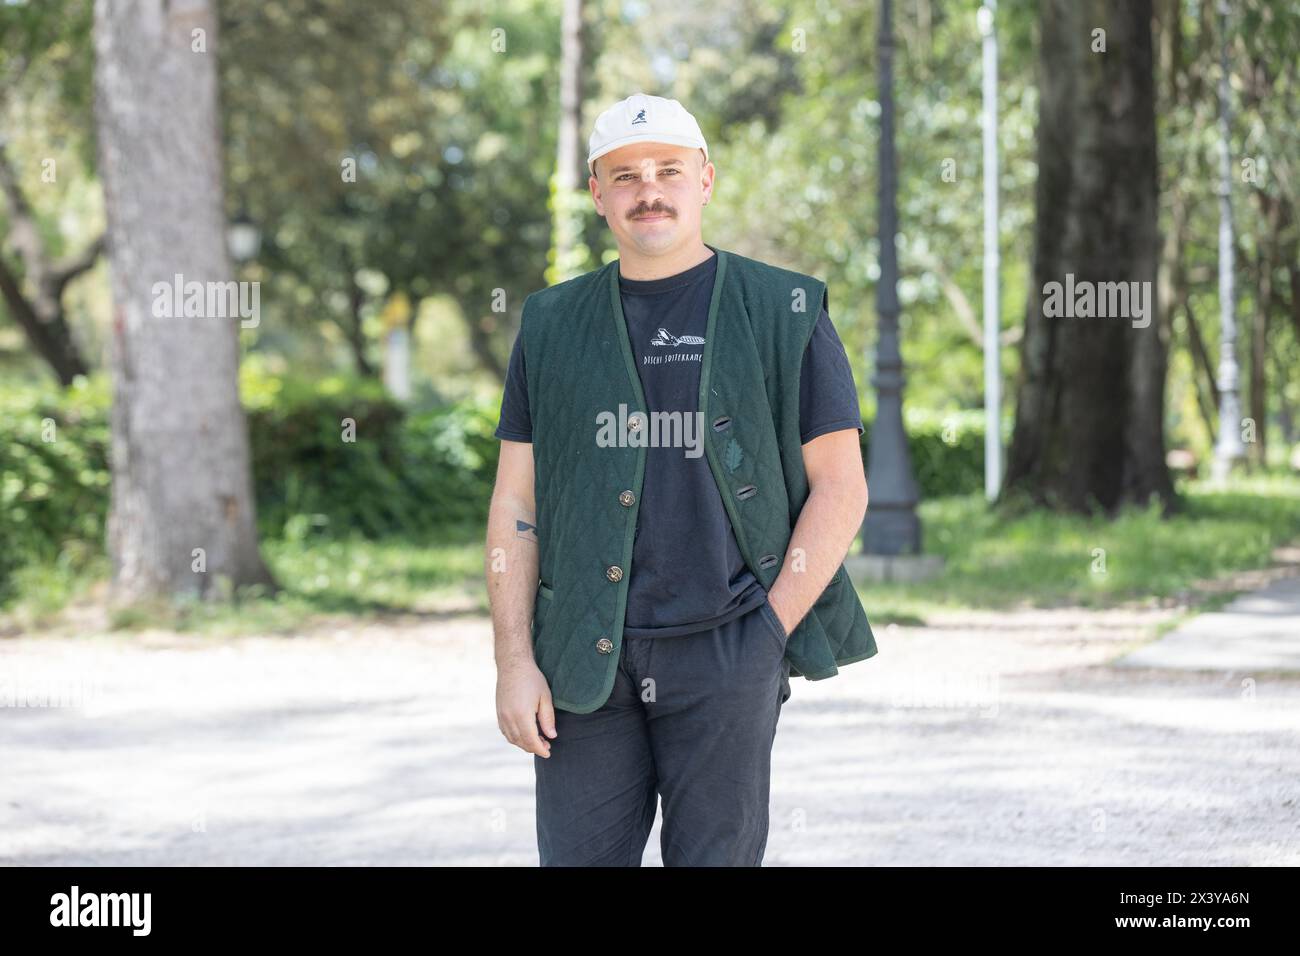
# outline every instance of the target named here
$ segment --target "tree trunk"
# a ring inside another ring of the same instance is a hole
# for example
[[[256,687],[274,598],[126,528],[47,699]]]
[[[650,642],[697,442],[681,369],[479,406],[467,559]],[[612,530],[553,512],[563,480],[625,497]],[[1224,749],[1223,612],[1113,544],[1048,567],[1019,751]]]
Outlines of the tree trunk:
[[[366,378],[377,378],[377,370],[367,357],[367,343],[364,330],[363,310],[365,305],[365,291],[356,280],[356,269],[350,255],[345,255],[345,266],[348,284],[348,308],[344,330],[352,355],[357,374]]]
[[[1281,358],[1280,354],[1275,352],[1272,357],[1275,368],[1275,394],[1277,398],[1279,427],[1284,447],[1289,450],[1296,441],[1295,416],[1288,400],[1287,393],[1291,372],[1286,361]]]
[[[560,110],[556,170],[554,176],[552,259],[548,278],[552,283],[565,280],[588,270],[591,266],[591,258],[583,240],[583,226],[590,204],[586,187],[586,140],[582,127],[583,79],[586,72],[586,57],[583,0],[562,0],[562,39],[560,65]]]
[[[505,385],[508,368],[497,355],[493,347],[493,337],[484,326],[483,320],[480,314],[481,303],[461,301],[460,306],[463,314],[466,318],[470,347],[481,367],[493,375],[501,385]]]
[[[1292,244],[1292,257],[1288,266],[1288,274],[1290,290],[1290,317],[1296,338],[1300,341],[1300,268],[1295,257],[1300,251],[1300,244]]]
[[[177,274],[183,283],[202,283],[209,292],[232,278],[225,246],[217,99],[216,18],[208,0],[96,0],[94,9],[96,118],[107,219],[114,305],[111,350],[114,390],[111,449],[113,484],[108,534],[116,598],[125,601],[167,596],[219,596],[235,586],[272,583],[258,550],[247,429],[238,394],[239,314],[223,318],[207,294],[197,317],[176,309],[169,290]]]
[[[103,236],[90,243],[82,253],[62,262],[53,261],[49,256],[33,211],[7,155],[4,138],[0,136],[0,190],[8,204],[9,235],[8,240],[22,262],[32,295],[26,293],[17,274],[0,257],[0,296],[8,307],[11,317],[23,331],[33,349],[49,366],[63,386],[69,386],[77,376],[87,374],[88,368],[68,323],[63,303],[64,290],[73,280],[93,267],[103,250]]]
[[[582,129],[584,54],[583,0],[562,0],[562,42],[560,72],[561,107],[557,148],[557,182],[560,189],[571,190],[585,188],[587,176],[579,174],[586,166],[585,140]],[[569,247],[561,247],[562,252],[570,252]]]
[[[1022,377],[1004,491],[1018,491],[1049,507],[1084,512],[1098,505],[1109,513],[1126,502],[1145,503],[1154,495],[1168,508],[1176,502],[1165,460],[1163,424],[1168,328],[1155,296],[1159,254],[1151,0],[1043,0],[1041,6],[1040,101],[1034,266],[1022,347]],[[1094,297],[1092,317],[1075,317],[1089,309],[1085,302],[1067,302],[1069,283],[1102,292],[1101,283],[1120,283],[1146,297],[1145,328],[1131,298],[1120,316],[1099,317]],[[1055,315],[1049,283],[1060,283],[1055,302],[1069,311]],[[1105,52],[1095,51],[1099,29],[1104,29]]]
[[[24,294],[18,279],[0,259],[0,296],[7,304],[10,316],[23,331],[31,347],[47,364],[63,387],[70,386],[77,376],[87,374],[88,368],[73,338],[60,300],[57,310],[42,317]]]

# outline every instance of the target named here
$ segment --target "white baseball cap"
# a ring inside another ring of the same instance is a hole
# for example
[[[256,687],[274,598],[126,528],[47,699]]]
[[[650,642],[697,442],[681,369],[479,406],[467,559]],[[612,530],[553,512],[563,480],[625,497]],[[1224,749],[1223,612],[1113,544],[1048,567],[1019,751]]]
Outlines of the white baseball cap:
[[[594,159],[623,146],[640,142],[654,142],[702,149],[708,163],[708,148],[696,118],[676,100],[636,92],[600,114],[595,123],[589,142],[588,168],[594,176]]]

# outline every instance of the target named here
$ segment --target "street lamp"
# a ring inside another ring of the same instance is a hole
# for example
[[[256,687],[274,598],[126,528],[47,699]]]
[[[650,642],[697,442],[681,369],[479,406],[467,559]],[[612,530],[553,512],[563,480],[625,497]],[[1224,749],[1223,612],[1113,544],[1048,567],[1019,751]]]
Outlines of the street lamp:
[[[996,0],[986,0],[977,13],[977,22],[982,38],[983,168],[984,227],[983,290],[985,401],[985,496],[989,502],[997,499],[1002,479],[1000,343],[1000,262],[998,238],[997,49],[995,26]]]
[[[1220,332],[1221,342],[1218,384],[1220,398],[1218,440],[1214,450],[1212,477],[1217,482],[1226,481],[1235,466],[1245,459],[1246,451],[1241,432],[1242,422],[1236,349],[1235,235],[1231,199],[1232,169],[1230,138],[1231,126],[1231,104],[1229,46],[1230,7],[1226,0],[1218,0],[1220,71],[1218,83],[1219,181],[1219,293],[1221,316]]]
[[[867,472],[870,485],[870,501],[863,529],[863,554],[887,556],[918,555],[921,549],[921,531],[916,509],[919,493],[913,473],[902,417],[902,391],[906,378],[900,348],[897,252],[896,171],[894,132],[892,15],[890,0],[881,0],[878,31],[880,122],[879,155],[879,213],[880,275],[875,297],[879,322],[873,382],[877,391],[877,411],[870,435]]]
[[[243,265],[256,257],[260,249],[261,239],[261,230],[253,220],[243,211],[228,224],[226,237],[229,254],[237,265]]]

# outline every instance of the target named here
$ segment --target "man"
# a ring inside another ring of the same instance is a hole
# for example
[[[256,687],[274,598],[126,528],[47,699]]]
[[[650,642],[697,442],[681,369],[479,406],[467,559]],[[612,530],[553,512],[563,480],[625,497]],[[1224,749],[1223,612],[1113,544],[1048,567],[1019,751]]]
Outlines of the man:
[[[590,139],[589,188],[618,245],[618,261],[526,297],[497,430],[503,448],[489,517],[487,577],[494,623],[499,727],[510,742],[534,755],[539,862],[544,865],[639,865],[662,797],[664,865],[760,865],[767,840],[771,749],[792,674],[819,680],[877,652],[865,613],[842,563],[868,507],[856,387],[845,352],[829,320],[823,282],[709,246],[701,240],[702,209],[710,200],[715,174],[699,124],[677,101],[636,93],[599,116]]]

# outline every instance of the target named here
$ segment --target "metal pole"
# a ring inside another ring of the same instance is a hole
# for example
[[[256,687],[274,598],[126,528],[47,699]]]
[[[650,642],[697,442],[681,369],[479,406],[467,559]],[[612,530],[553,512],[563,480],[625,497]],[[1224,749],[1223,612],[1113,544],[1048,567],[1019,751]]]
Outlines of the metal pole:
[[[1220,75],[1218,85],[1218,108],[1220,176],[1219,199],[1220,214],[1219,233],[1219,292],[1221,311],[1221,353],[1218,371],[1220,396],[1218,440],[1212,465],[1212,476],[1217,482],[1226,479],[1234,464],[1245,458],[1245,448],[1241,436],[1242,425],[1236,353],[1234,226],[1232,216],[1231,198],[1232,166],[1230,152],[1231,103],[1230,98],[1228,46],[1229,6],[1226,0],[1218,0],[1220,56]]]
[[[880,0],[878,42],[880,118],[879,159],[879,209],[880,277],[876,292],[876,308],[879,322],[874,381],[877,393],[877,410],[870,436],[868,470],[870,502],[863,528],[863,551],[868,554],[885,555],[915,554],[920,552],[920,524],[915,509],[919,495],[913,473],[902,418],[903,363],[899,347],[899,303],[896,290],[898,271],[896,248],[897,219],[892,72],[893,49],[891,0]]]
[[[995,27],[996,0],[986,0],[978,12],[978,25],[982,35],[983,161],[983,196],[984,214],[983,247],[983,298],[985,405],[985,492],[987,501],[996,500],[1000,489],[1002,474],[1000,348],[1000,264],[998,220],[999,216],[997,119],[997,82],[998,54]]]

